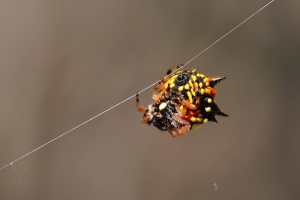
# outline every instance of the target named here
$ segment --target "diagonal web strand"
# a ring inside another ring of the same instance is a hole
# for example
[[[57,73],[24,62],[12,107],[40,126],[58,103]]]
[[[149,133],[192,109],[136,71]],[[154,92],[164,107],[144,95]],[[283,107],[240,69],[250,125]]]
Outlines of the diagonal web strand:
[[[75,130],[93,120],[111,110],[118,106],[135,97],[137,95],[135,94],[134,94],[111,107],[107,109],[93,117],[87,120],[67,131],[47,142],[27,153],[23,155],[9,163],[0,168],[0,171],[4,169],[9,166],[13,166],[15,173],[16,171],[14,167],[13,164],[14,163],[26,157],[42,148],[51,143],[57,140],[71,132]],[[183,67],[191,62],[210,48],[221,40],[232,32],[250,19],[269,5],[275,1],[276,0],[272,0],[266,4],[258,10],[243,21],[214,42],[206,48],[192,58],[188,61],[180,68],[174,71],[170,74],[169,75],[173,74],[179,70],[183,69]],[[160,80],[159,80],[138,92],[139,94],[143,92],[157,84]]]
[[[232,29],[225,34],[221,37],[206,48],[187,62],[186,62],[185,66],[186,65],[195,59],[210,48],[221,40],[232,32],[246,22],[251,18],[254,16],[269,5],[270,4],[275,1],[273,0],[271,1],[262,7],[258,10],[243,21]]]

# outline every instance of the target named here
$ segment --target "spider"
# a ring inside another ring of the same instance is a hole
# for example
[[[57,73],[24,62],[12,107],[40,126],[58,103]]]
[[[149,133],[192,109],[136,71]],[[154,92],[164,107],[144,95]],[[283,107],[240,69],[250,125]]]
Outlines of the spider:
[[[198,73],[196,69],[192,70],[177,71],[177,72],[171,75],[170,74],[184,66],[179,64],[179,66],[169,69],[166,75],[154,88],[152,97],[155,102],[148,106],[148,108],[141,107],[139,101],[139,94],[136,95],[136,102],[137,110],[143,113],[142,123],[152,124],[156,127],[163,131],[167,131],[174,137],[182,135],[191,129],[197,129],[204,123],[211,121],[218,123],[214,115],[229,116],[221,111],[214,100],[216,93],[214,86],[225,79],[227,77],[211,78],[206,77],[202,74]]]

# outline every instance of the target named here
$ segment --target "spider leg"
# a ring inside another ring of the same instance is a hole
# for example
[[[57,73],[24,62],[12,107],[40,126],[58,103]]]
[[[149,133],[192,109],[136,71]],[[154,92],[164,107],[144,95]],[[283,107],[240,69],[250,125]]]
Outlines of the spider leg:
[[[178,132],[177,132],[174,130],[173,130],[168,127],[167,130],[170,134],[173,138],[174,137],[179,136]]]
[[[149,119],[146,117],[147,113],[145,113],[142,118],[141,121],[143,124],[148,123]]]
[[[136,97],[136,106],[138,111],[143,113],[147,113],[147,109],[141,106],[140,105],[139,99],[139,95],[137,92]]]
[[[185,106],[182,106],[182,110],[177,103],[176,105],[175,103],[175,108],[180,117],[182,117],[186,115],[187,110]]]
[[[149,110],[141,106],[140,105],[139,99],[139,95],[137,92],[136,97],[136,106],[138,111],[144,113],[144,114],[141,120],[142,123],[146,123],[150,120],[147,118],[148,111]]]
[[[189,102],[188,100],[182,99],[178,99],[179,103],[184,106],[185,106],[190,109],[192,110],[196,110],[197,109],[199,105],[194,104]]]
[[[162,78],[155,86],[154,88],[153,95],[156,95],[158,91],[158,89],[161,83],[161,80],[163,80]]]
[[[166,90],[164,86],[163,79],[162,79],[155,85],[154,90],[152,94],[153,101],[154,99],[156,103],[157,102],[160,102],[160,97],[163,95],[159,94],[158,93],[158,89],[160,89],[163,93],[164,95],[166,92]]]
[[[174,71],[178,69],[183,67],[184,65],[185,64],[180,64],[182,65],[179,65],[168,70],[166,76],[167,76],[173,72]]]
[[[190,129],[191,125],[189,124],[190,125],[186,125],[179,131],[181,136],[182,135],[184,134]]]
[[[176,137],[184,134],[190,129],[191,125],[184,125],[186,126],[182,126],[184,127],[180,129],[172,128],[174,129],[168,128],[167,129],[167,130],[170,134],[172,137]]]

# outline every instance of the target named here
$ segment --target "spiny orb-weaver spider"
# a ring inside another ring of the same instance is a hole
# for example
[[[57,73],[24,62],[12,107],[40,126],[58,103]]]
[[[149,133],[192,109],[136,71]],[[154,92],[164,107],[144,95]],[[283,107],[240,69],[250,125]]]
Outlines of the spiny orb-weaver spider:
[[[139,101],[139,95],[136,93],[136,105],[138,111],[144,113],[142,120],[142,123],[152,124],[156,127],[163,131],[167,131],[174,137],[182,135],[191,129],[197,129],[204,123],[211,121],[218,123],[214,115],[229,116],[221,111],[214,100],[216,93],[214,86],[225,79],[227,77],[219,78],[209,78],[200,73],[198,73],[196,69],[192,70],[177,71],[177,72],[171,75],[170,74],[184,65],[179,65],[179,66],[169,69],[166,75],[154,88],[152,97],[155,102],[149,105],[148,108],[141,107]]]

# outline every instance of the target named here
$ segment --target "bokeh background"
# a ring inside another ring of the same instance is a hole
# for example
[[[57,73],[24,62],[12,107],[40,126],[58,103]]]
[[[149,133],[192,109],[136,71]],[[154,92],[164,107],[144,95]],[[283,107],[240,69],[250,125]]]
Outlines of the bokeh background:
[[[296,0],[277,1],[268,7],[189,64],[187,68],[199,68],[206,76],[228,76],[226,80],[217,86],[218,95],[216,99],[220,107],[231,116],[227,118],[218,117],[219,124],[210,123],[181,137],[173,138],[167,133],[140,123],[142,114],[136,111],[135,100],[130,100],[80,128],[24,158],[14,163],[15,171],[11,165],[0,171],[0,199],[4,200],[113,199],[177,200],[188,199],[226,199],[264,200],[299,199],[300,166],[299,101],[300,3]],[[4,166],[19,157],[141,90],[161,78],[169,68],[185,63],[268,2],[264,0],[201,1],[197,0],[147,1],[128,0],[122,1],[20,0],[1,0],[0,5],[0,92],[0,166]],[[141,104],[145,106],[151,103],[152,88],[141,94]]]

